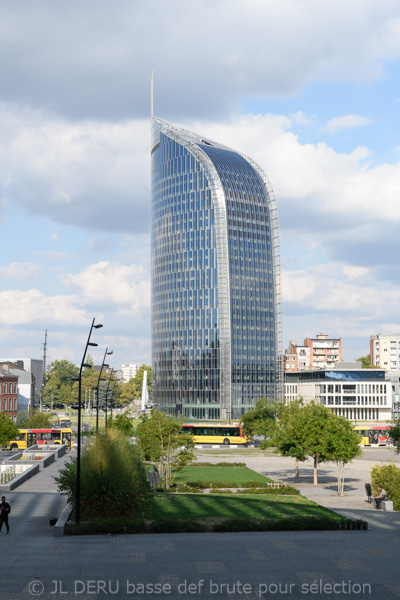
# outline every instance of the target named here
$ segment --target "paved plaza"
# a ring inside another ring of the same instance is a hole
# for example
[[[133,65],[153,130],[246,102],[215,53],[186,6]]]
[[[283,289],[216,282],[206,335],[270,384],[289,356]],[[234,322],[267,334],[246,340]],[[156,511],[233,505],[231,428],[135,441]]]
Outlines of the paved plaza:
[[[367,520],[371,528],[367,531],[284,532],[177,534],[157,534],[67,537],[55,538],[49,522],[50,517],[59,515],[66,501],[57,492],[53,478],[65,459],[60,459],[6,496],[12,506],[10,521],[11,534],[6,537],[4,527],[0,535],[0,549],[2,560],[0,579],[0,600],[21,600],[37,598],[44,600],[64,600],[117,598],[208,599],[268,599],[273,598],[312,599],[364,598],[390,600],[400,598],[399,558],[400,554],[400,514],[377,511],[365,501],[364,483],[369,480],[369,468],[380,460],[387,460],[387,454],[365,453],[363,459],[358,459],[346,469],[346,489],[344,498],[337,497],[335,471],[331,465],[320,465],[320,485],[316,489],[312,484],[312,465],[307,463],[301,466],[301,479],[294,481],[294,460],[264,455],[253,450],[236,452],[231,448],[218,452],[204,450],[198,458],[212,462],[229,459],[242,461],[255,470],[278,480],[295,483],[306,496],[344,515]]]

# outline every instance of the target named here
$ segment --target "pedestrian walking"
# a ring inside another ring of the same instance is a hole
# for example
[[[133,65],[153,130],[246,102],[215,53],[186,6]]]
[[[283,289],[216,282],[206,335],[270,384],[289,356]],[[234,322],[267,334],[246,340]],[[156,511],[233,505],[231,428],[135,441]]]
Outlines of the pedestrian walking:
[[[4,522],[7,531],[6,534],[7,536],[9,533],[9,526],[8,519],[10,511],[10,506],[6,501],[6,499],[4,495],[1,499],[0,510],[1,511],[0,518],[0,533]]]

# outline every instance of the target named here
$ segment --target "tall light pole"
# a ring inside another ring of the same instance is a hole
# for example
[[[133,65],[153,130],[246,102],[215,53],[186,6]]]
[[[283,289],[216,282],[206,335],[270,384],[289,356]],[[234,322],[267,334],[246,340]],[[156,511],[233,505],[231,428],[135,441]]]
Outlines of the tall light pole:
[[[109,377],[108,382],[106,393],[106,397],[105,412],[105,424],[107,430],[107,417],[108,399],[108,392],[110,385],[111,380],[114,370],[113,368]]]
[[[113,401],[115,386],[117,382],[117,378],[115,378],[112,390],[111,399],[111,404],[110,409],[111,421],[113,417],[112,413],[113,405]]]
[[[76,505],[75,509],[76,513],[76,525],[79,525],[80,521],[80,509],[81,487],[81,471],[80,467],[81,453],[81,392],[82,372],[83,368],[93,366],[85,363],[86,354],[89,346],[98,346],[97,343],[90,342],[90,340],[93,328],[98,329],[104,326],[101,324],[95,324],[95,318],[93,318],[80,367],[79,376],[78,401],[78,428],[77,451],[77,470],[76,493]]]
[[[108,351],[108,347],[106,349],[101,367],[98,380],[97,389],[97,396],[96,417],[96,433],[98,433],[99,425],[98,427],[99,415],[99,389],[101,378],[102,372],[104,367],[109,367],[109,365],[105,363],[106,357],[108,355],[114,354],[112,350]]]

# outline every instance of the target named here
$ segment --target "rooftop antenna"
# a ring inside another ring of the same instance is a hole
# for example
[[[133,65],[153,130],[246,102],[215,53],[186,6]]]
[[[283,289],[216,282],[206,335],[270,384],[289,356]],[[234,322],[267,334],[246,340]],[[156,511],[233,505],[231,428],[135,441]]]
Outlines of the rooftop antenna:
[[[154,73],[152,69],[151,80],[151,118],[155,117],[154,116]]]

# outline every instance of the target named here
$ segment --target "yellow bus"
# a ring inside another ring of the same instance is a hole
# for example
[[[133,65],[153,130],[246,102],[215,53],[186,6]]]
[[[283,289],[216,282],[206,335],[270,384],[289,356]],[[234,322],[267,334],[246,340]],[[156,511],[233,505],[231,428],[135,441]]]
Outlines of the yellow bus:
[[[390,443],[390,430],[394,425],[373,424],[371,425],[361,425],[353,427],[353,430],[360,434],[361,437],[360,444],[364,446],[368,446],[375,445],[384,446]]]
[[[57,444],[59,445],[64,444],[69,447],[74,447],[72,428],[50,428],[38,429],[20,429],[19,434],[15,439],[10,441],[7,446],[10,450],[25,449],[37,443],[39,446],[53,444]]]
[[[243,433],[243,427],[239,425],[203,424],[183,424],[182,428],[182,432],[193,435],[195,443],[206,443],[230,445],[231,444],[245,444],[250,441]]]

